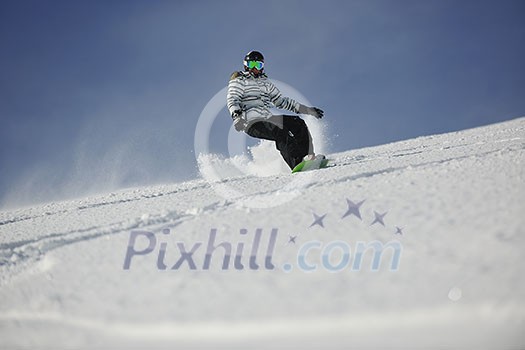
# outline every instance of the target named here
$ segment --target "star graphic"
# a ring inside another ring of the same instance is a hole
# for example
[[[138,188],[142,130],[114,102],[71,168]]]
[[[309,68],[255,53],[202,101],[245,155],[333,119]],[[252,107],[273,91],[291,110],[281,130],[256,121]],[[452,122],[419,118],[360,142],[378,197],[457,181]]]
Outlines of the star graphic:
[[[289,235],[289,239],[288,244],[292,243],[296,244],[296,240],[297,236],[296,234],[295,236]]]
[[[393,234],[398,234],[403,235],[403,234],[402,230],[404,229],[396,226],[396,232]]]
[[[373,222],[372,222],[370,226],[374,225],[375,223],[379,223],[384,226],[385,226],[384,222],[383,221],[384,216],[388,213],[386,212],[382,214],[377,213],[379,212],[374,211],[375,218]]]
[[[318,225],[324,228],[324,226],[323,221],[327,214],[325,214],[321,216],[317,215],[318,214],[313,213],[314,218],[314,222],[309,226],[312,227],[316,225]]]
[[[357,204],[352,201],[348,199],[346,199],[348,207],[346,213],[341,217],[344,218],[353,214],[361,220],[362,220],[361,215],[359,210],[361,205],[363,204],[365,200],[363,200]]]

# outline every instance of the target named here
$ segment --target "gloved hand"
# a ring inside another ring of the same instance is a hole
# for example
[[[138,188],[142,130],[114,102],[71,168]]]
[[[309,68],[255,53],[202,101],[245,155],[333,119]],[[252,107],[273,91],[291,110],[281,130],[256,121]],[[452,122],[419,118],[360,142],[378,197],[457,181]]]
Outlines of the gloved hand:
[[[300,104],[298,112],[301,114],[306,114],[314,116],[316,118],[321,119],[324,115],[324,111],[316,107],[308,107]]]
[[[234,110],[232,114],[232,118],[235,119],[236,117],[240,117],[242,113],[242,111],[238,109],[239,110]]]

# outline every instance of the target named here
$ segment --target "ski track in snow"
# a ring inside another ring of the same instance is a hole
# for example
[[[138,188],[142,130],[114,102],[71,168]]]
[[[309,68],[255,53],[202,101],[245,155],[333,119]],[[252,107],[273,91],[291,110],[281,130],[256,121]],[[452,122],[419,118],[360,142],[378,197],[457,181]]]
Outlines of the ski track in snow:
[[[119,242],[125,242],[130,231],[138,229],[156,232],[162,228],[184,227],[194,232],[225,215],[235,217],[241,224],[246,216],[265,217],[264,209],[245,209],[242,202],[277,195],[293,176],[304,177],[312,174],[284,174],[262,177],[251,175],[236,176],[216,182],[245,190],[243,197],[226,199],[213,192],[214,184],[201,179],[178,184],[123,190],[109,194],[0,212],[0,294],[18,305],[0,302],[0,346],[53,348],[62,345],[84,348],[105,346],[118,347],[169,347],[175,342],[184,348],[229,347],[245,348],[286,347],[317,348],[323,344],[328,347],[343,348],[350,342],[361,348],[374,348],[395,345],[401,347],[422,347],[439,344],[450,347],[498,348],[502,344],[513,346],[525,345],[524,337],[518,334],[525,328],[525,304],[521,303],[523,287],[518,270],[510,261],[503,261],[507,273],[497,277],[516,285],[500,287],[509,289],[509,304],[497,309],[500,301],[492,303],[481,298],[460,306],[418,305],[402,313],[359,310],[355,316],[348,312],[331,316],[298,313],[299,304],[292,303],[291,309],[298,317],[289,319],[276,312],[275,318],[244,319],[248,316],[241,312],[233,323],[212,322],[198,317],[205,309],[195,313],[196,323],[189,323],[181,319],[165,320],[153,325],[146,321],[119,319],[113,311],[95,315],[75,304],[75,296],[64,302],[65,296],[59,296],[58,311],[53,301],[53,286],[37,279],[48,295],[32,291],[31,276],[42,271],[54,275],[56,254],[67,256],[76,247],[82,251],[88,248],[88,257],[97,255],[92,251],[104,246],[101,239],[117,238]],[[315,178],[298,190],[303,194],[328,193],[327,198],[309,203],[296,203],[295,213],[306,212],[307,217],[315,205],[324,205],[334,211],[339,200],[354,193],[365,194],[367,185],[375,195],[369,196],[387,201],[391,185],[404,177],[417,182],[426,181],[418,175],[447,171],[454,178],[461,178],[465,166],[479,164],[481,170],[491,162],[504,165],[502,179],[508,173],[518,177],[508,178],[509,184],[521,184],[505,197],[487,198],[488,202],[507,200],[510,206],[522,202],[525,146],[525,117],[509,122],[447,134],[424,137],[330,155],[336,165],[315,172]],[[408,261],[415,256],[410,250],[418,247],[429,252],[441,251],[452,256],[456,264],[465,263],[462,284],[473,283],[478,272],[490,269],[490,260],[483,262],[482,253],[467,245],[462,253],[418,237],[411,241],[403,236]],[[490,227],[491,236],[482,237],[484,244],[510,244],[523,249],[523,218],[515,216],[506,228]],[[446,223],[448,228],[463,233],[467,226],[454,218],[447,220],[439,218],[434,222],[418,221],[421,229],[431,231]],[[370,290],[361,292],[373,300],[379,283],[362,274],[356,279],[370,283]],[[415,266],[410,276],[402,277],[408,283],[412,277],[424,284],[428,283]],[[202,291],[179,295],[182,300],[197,303]],[[480,261],[478,265],[469,265],[461,255],[470,253]],[[391,277],[394,293],[401,297],[404,286]],[[490,213],[492,203],[478,203],[483,213]],[[412,212],[403,218],[417,217],[423,208],[411,208]],[[315,314],[322,305],[313,298],[311,310]],[[180,275],[191,286],[192,274],[185,272]],[[493,183],[493,188],[487,188],[487,197],[503,183]],[[299,275],[295,283],[308,285],[305,276]],[[293,287],[277,284],[277,290],[283,288],[294,294]],[[223,296],[225,302],[235,303],[235,296]],[[510,209],[518,213],[525,208],[518,204]],[[180,317],[191,314],[180,305]],[[272,277],[256,277],[272,285]],[[210,287],[217,287],[217,280],[204,282]],[[439,203],[456,194],[446,193],[443,200],[434,198]],[[482,175],[471,182],[490,181]],[[454,263],[445,270],[454,276]],[[279,212],[274,207],[267,215],[274,216]],[[123,248],[111,260],[120,260]],[[79,299],[90,299],[79,290]],[[76,336],[71,339],[66,338],[69,331]],[[33,299],[43,299],[35,307]],[[448,339],[443,339],[443,334],[454,334]],[[321,280],[333,281],[327,277],[315,277]],[[334,229],[333,236],[337,237],[341,232]],[[267,310],[270,317],[276,306]],[[441,185],[427,182],[426,187]],[[463,210],[459,201],[455,210]],[[378,338],[374,331],[386,335]],[[519,253],[512,251],[508,259]],[[378,288],[390,288],[388,283]],[[493,339],[491,331],[498,332]],[[198,281],[206,277],[199,274]],[[56,338],[48,336],[54,331]],[[221,276],[215,272],[209,276]],[[409,223],[391,222],[400,225]]]

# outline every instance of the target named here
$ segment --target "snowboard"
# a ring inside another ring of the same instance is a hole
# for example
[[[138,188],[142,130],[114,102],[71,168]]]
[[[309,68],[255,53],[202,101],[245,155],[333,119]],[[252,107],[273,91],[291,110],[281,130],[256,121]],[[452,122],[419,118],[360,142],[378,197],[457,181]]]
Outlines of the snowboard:
[[[322,159],[304,160],[296,166],[294,168],[291,173],[294,173],[312,170],[324,168],[328,166],[329,159],[324,158]]]

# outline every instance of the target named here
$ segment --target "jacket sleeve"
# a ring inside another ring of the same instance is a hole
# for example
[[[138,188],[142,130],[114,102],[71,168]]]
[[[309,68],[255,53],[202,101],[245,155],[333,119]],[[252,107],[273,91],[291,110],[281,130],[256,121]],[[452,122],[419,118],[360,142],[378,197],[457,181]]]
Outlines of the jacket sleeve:
[[[228,86],[227,99],[227,107],[231,116],[235,110],[241,110],[240,104],[242,99],[243,93],[243,83],[239,72],[235,72],[231,75]]]
[[[291,111],[297,114],[299,109],[300,104],[296,101],[288,97],[283,96],[278,88],[272,83],[268,81],[268,93],[270,97],[271,102],[278,108],[279,108]]]

